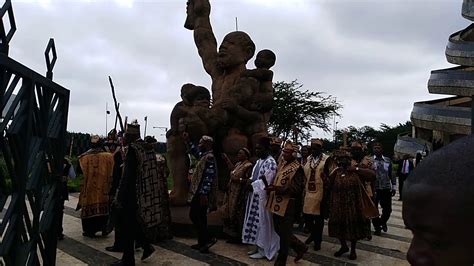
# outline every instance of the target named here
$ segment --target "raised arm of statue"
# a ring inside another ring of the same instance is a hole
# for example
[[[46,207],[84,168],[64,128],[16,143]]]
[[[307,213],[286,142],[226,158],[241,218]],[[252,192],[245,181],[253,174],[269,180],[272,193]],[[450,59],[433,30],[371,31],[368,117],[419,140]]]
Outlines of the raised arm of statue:
[[[211,9],[209,0],[188,0],[187,6],[188,18],[187,20],[192,19],[192,23],[186,27],[194,30],[194,39],[205,70],[213,78],[217,73],[217,42],[213,32],[210,20],[210,9]]]

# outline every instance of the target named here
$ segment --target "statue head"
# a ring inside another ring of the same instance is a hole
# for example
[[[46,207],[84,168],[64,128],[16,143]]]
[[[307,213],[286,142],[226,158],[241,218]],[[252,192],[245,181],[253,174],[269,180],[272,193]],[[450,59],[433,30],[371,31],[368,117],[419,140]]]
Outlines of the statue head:
[[[196,86],[195,88],[195,92],[194,96],[193,103],[194,106],[198,106],[208,108],[210,107],[210,99],[211,99],[209,90],[207,88],[200,86]]]
[[[240,65],[244,65],[254,56],[255,52],[255,45],[248,34],[244,32],[239,31],[235,31],[230,33],[225,36],[219,48],[217,62],[219,66],[224,69],[235,67]]]
[[[196,105],[203,106],[207,104],[208,108],[210,104],[210,93],[207,89],[207,88],[201,86],[197,86],[193,84],[184,84],[181,89],[181,97],[182,99],[184,104],[188,106],[192,106]]]
[[[255,62],[255,66],[258,68],[262,68],[269,69],[273,66],[275,65],[276,60],[276,56],[271,50],[266,49],[259,51],[257,54]]]

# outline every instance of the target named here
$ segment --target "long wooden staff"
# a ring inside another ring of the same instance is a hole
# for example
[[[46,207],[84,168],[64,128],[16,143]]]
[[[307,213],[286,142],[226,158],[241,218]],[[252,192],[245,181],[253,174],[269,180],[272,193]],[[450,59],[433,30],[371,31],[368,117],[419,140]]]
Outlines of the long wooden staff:
[[[113,99],[114,100],[114,104],[117,116],[118,116],[118,118],[122,132],[124,132],[124,124],[123,124],[121,116],[119,110],[119,105],[116,98],[114,86],[112,80],[110,76],[109,77],[109,82],[111,87]]]
[[[116,131],[118,120],[119,114],[120,113],[116,112],[115,123],[114,128]],[[120,103],[118,103],[118,110],[120,106]]]

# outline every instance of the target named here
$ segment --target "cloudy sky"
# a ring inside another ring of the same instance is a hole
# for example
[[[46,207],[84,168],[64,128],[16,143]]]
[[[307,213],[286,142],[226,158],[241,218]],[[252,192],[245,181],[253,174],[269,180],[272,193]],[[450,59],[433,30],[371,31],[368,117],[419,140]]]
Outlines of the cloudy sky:
[[[296,79],[308,89],[332,94],[344,106],[338,127],[371,125],[377,127],[382,123],[394,125],[408,120],[414,102],[441,97],[428,94],[426,85],[431,70],[450,67],[443,52],[449,35],[468,26],[470,22],[461,17],[462,0],[239,0],[213,0],[211,20],[219,44],[226,33],[235,30],[235,17],[239,17],[239,29],[248,32],[259,49],[269,48],[277,54],[274,81],[291,81]],[[210,87],[210,79],[203,69],[193,41],[192,32],[184,29],[186,0],[120,0],[112,1],[90,0],[14,0],[13,6],[18,29],[11,43],[9,56],[41,73],[45,73],[44,50],[50,37],[55,39],[58,57],[54,72],[54,80],[71,91],[70,109],[68,127],[69,131],[105,134],[105,108],[107,102],[111,111],[113,103],[107,77],[112,75],[123,114],[142,121],[145,116],[149,117],[148,133],[158,136],[164,131],[151,127],[168,127],[170,113],[175,103],[180,100],[179,91],[182,84],[190,82]],[[108,116],[109,129],[114,121],[114,112]],[[254,67],[252,58],[247,67]],[[315,135],[330,137],[316,131]]]

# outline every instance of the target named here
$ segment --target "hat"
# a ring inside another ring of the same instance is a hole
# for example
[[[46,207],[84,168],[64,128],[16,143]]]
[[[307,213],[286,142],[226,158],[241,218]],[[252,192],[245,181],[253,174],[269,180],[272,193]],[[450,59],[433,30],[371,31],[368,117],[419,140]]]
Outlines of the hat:
[[[313,145],[318,145],[323,146],[323,141],[320,139],[318,139],[314,138],[310,140],[312,146]]]
[[[283,141],[279,138],[277,137],[271,137],[270,144],[271,145],[281,145]]]
[[[214,142],[213,138],[209,136],[205,135],[201,137],[200,142],[203,141]]]
[[[140,135],[140,125],[138,123],[137,119],[134,119],[132,122],[132,123],[126,125],[125,133],[127,134],[131,134]]]
[[[100,142],[100,137],[97,135],[91,135],[91,137],[90,141],[92,144],[96,144]]]
[[[288,142],[285,142],[283,149],[285,151],[294,152],[298,151],[298,146],[294,144],[290,141],[286,141]]]
[[[144,139],[145,142],[151,144],[157,143],[157,141],[154,136],[146,136]]]

